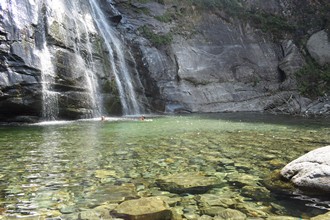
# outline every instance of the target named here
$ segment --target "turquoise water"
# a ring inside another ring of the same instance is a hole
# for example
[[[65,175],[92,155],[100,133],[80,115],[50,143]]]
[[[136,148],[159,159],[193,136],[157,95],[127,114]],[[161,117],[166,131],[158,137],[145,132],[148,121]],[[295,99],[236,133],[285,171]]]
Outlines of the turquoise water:
[[[135,197],[159,195],[168,195],[179,199],[190,198],[192,204],[196,199],[196,195],[181,195],[165,192],[154,183],[157,178],[176,173],[201,172],[209,176],[215,176],[224,181],[222,185],[208,192],[210,194],[219,195],[225,191],[231,195],[231,199],[244,207],[239,210],[251,217],[277,216],[283,215],[308,218],[322,213],[329,207],[327,201],[321,199],[282,194],[268,190],[263,182],[274,170],[279,169],[292,160],[313,149],[330,144],[330,119],[312,119],[251,113],[228,114],[211,114],[176,116],[148,117],[144,122],[131,118],[107,118],[107,121],[93,120],[37,124],[33,125],[4,125],[0,127],[0,215],[9,216],[48,216],[49,218],[71,216],[84,210],[92,209],[103,204],[118,203],[121,194],[130,195],[132,188]],[[120,195],[110,188],[115,186],[129,186],[126,193],[120,187]],[[192,212],[202,215],[203,213],[196,202]],[[185,210],[185,202],[176,204]],[[255,211],[247,211],[246,205]]]

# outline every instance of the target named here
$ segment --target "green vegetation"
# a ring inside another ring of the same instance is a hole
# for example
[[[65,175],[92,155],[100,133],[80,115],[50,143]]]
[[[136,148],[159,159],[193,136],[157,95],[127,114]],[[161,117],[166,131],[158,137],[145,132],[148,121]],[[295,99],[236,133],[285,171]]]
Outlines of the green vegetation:
[[[156,19],[162,22],[167,23],[168,23],[174,20],[175,16],[174,14],[167,11],[167,13],[166,11],[163,15],[159,16],[155,16]]]
[[[145,37],[149,40],[150,40],[153,45],[156,46],[166,45],[171,43],[173,38],[171,33],[165,34],[157,34],[152,31],[147,25],[146,25],[139,27],[139,30],[142,34]]]
[[[284,17],[274,15],[265,13],[266,12],[258,12],[252,13],[254,12],[247,12],[245,16],[256,26],[260,28],[263,32],[267,33],[271,33],[276,39],[281,39],[284,34],[294,32],[295,28],[295,26],[290,24],[289,23]]]
[[[318,96],[322,96],[329,92],[330,84],[330,65],[322,66],[319,65],[314,62],[310,61],[309,61],[305,67],[296,73],[299,85],[299,89],[301,93],[308,96],[312,98],[314,98]]]
[[[199,19],[198,16],[203,16],[203,12],[217,14],[228,22],[242,21],[248,23],[255,28],[260,30],[272,37],[275,42],[290,37],[295,40],[299,47],[305,47],[307,40],[310,36],[309,31],[317,29],[325,29],[330,35],[330,19],[329,14],[330,8],[330,4],[328,0],[317,0],[313,3],[308,0],[301,0],[295,4],[295,8],[292,12],[292,16],[288,17],[283,15],[270,13],[261,9],[245,7],[247,5],[241,0],[130,0],[130,2],[137,2],[141,3],[156,2],[163,4],[178,6],[167,11],[162,16],[155,16],[156,19],[162,22],[167,23],[175,21],[178,25],[172,28],[170,33],[166,34],[158,34],[154,32],[147,26],[142,26],[139,30],[141,34],[152,42],[155,46],[166,45],[172,42],[172,34],[177,34],[188,37],[195,33],[194,23],[187,19]],[[330,84],[330,65],[323,67],[317,64],[309,57],[304,57],[310,60],[306,66],[297,73],[300,92],[305,95],[311,97],[316,97],[329,92]],[[253,84],[257,85],[257,81]]]

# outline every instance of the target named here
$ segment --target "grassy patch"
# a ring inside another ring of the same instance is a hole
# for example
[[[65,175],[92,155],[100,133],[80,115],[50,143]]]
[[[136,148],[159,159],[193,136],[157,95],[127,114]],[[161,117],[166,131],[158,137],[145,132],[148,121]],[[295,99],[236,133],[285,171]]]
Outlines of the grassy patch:
[[[168,23],[173,21],[175,17],[175,15],[174,14],[167,11],[167,13],[166,11],[163,15],[159,16],[155,16],[155,19],[159,20],[161,22]]]
[[[143,25],[138,29],[142,34],[145,37],[155,46],[167,45],[171,43],[173,39],[172,35],[171,33],[165,34],[157,34],[152,31],[147,25]]]
[[[302,94],[310,97],[313,98],[320,96],[322,96],[329,92],[330,84],[330,65],[322,66],[319,65],[312,61],[309,61],[306,66],[296,73],[296,74],[298,81],[299,89]]]

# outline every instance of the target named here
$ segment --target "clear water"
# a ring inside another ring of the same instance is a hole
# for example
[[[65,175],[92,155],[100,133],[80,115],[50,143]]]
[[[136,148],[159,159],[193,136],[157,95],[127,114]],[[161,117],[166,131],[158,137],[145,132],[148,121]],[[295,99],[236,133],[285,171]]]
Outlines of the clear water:
[[[282,215],[310,217],[324,212],[324,209],[329,208],[326,201],[319,201],[315,199],[301,200],[288,195],[281,195],[274,192],[265,196],[261,195],[257,198],[250,198],[242,193],[242,184],[238,184],[233,174],[254,176],[256,187],[264,187],[262,180],[268,177],[272,171],[279,168],[275,164],[285,164],[310,150],[330,144],[330,119],[311,119],[250,113],[228,114],[214,114],[155,117],[140,121],[134,118],[122,119],[110,118],[106,121],[94,120],[68,122],[44,123],[33,125],[0,126],[0,214],[17,216],[38,215],[56,210],[66,214],[65,208],[70,208],[70,214],[103,204],[112,196],[103,189],[116,185],[130,183],[138,190],[143,184],[144,195],[164,194],[154,183],[159,176],[190,171],[200,171],[208,175],[223,176],[224,185],[209,192],[215,194],[224,189],[240,197],[240,201],[256,207],[272,207],[264,211],[269,215]],[[188,195],[177,195],[169,194],[173,197],[183,197]],[[100,178],[102,172],[108,173]]]

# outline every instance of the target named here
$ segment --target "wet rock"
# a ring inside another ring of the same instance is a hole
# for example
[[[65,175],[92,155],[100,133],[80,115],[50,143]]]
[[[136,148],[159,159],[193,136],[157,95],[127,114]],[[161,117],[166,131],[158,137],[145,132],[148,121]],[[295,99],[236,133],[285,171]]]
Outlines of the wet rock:
[[[276,168],[278,169],[284,167],[285,165],[284,161],[277,159],[273,159],[268,162],[268,163],[272,168]]]
[[[213,216],[212,217],[220,215],[226,208],[221,207],[217,206],[211,206],[209,207],[204,207],[200,209],[201,213],[209,216]]]
[[[266,219],[268,220],[301,220],[301,218],[292,217],[288,216],[271,216]]]
[[[183,209],[182,207],[176,206],[177,207],[173,207],[172,210],[172,220],[182,220],[183,218],[183,213],[184,215]]]
[[[288,180],[289,180],[296,186],[310,193],[315,194],[319,194],[330,193],[330,187],[329,183],[330,179],[330,146],[326,146],[321,148],[316,149],[302,156],[286,165],[281,171],[281,175]]]
[[[186,218],[184,219],[191,220],[195,220],[199,219],[200,216],[198,214],[194,213],[185,213],[183,216]]]
[[[235,185],[245,186],[246,185],[258,185],[256,184],[260,181],[259,177],[253,176],[249,174],[237,172],[236,170],[236,172],[229,173],[227,177],[229,182],[231,182]]]
[[[80,213],[79,212],[78,219],[81,220],[98,220],[102,218],[101,215],[96,212],[92,210],[87,210],[89,211],[84,211]]]
[[[60,211],[61,213],[66,214],[70,214],[75,212],[76,211],[76,207],[72,206],[65,206],[61,208]]]
[[[212,206],[221,207],[227,208],[233,205],[237,202],[234,198],[221,196],[220,195],[212,194],[204,194],[202,195],[196,197],[198,198],[196,198],[199,203],[199,206],[204,207],[208,207]]]
[[[197,219],[200,220],[213,220],[215,219],[210,216],[206,215],[202,215],[202,216]]]
[[[227,209],[220,211],[217,216],[217,219],[232,220],[244,220],[248,217],[245,214],[237,210],[231,209]]]
[[[266,188],[272,191],[284,193],[287,193],[294,190],[295,189],[292,183],[284,179],[281,175],[281,171],[280,170],[276,170],[273,172],[266,178],[262,181]]]
[[[104,219],[111,219],[110,212],[115,209],[118,205],[119,204],[104,204],[106,205],[102,205],[97,207],[93,209],[96,213]]]
[[[99,178],[101,179],[106,178],[110,176],[116,176],[116,172],[113,170],[96,170],[95,173],[95,177]]]
[[[146,197],[148,198],[143,198],[135,200],[129,200],[122,203],[111,212],[111,216],[122,218],[129,220],[170,220],[172,216],[171,210],[168,205],[165,201],[158,197]]]
[[[215,187],[220,186],[220,181],[218,178],[210,176],[206,176],[201,173],[197,172],[195,173],[179,173],[167,176],[164,176],[158,179],[156,182],[159,187],[164,190],[176,193],[193,193],[191,194],[199,193],[203,193]]]
[[[244,213],[248,216],[258,218],[264,218],[268,217],[267,208],[269,207],[266,207],[254,204],[255,203],[250,203],[246,202],[244,203],[240,203],[235,205],[235,209],[240,211]]]
[[[138,198],[135,187],[133,184],[124,184],[119,186],[115,185],[109,186],[105,188],[100,188],[96,190],[90,190],[90,191],[86,193],[86,200],[90,201],[88,206],[97,206],[105,202],[114,203],[122,202],[126,200],[127,199],[134,198]]]
[[[330,219],[330,212],[328,212],[322,215],[319,215],[312,218],[309,220],[326,220]]]
[[[265,188],[266,187],[254,186],[244,186],[242,189],[241,193],[243,196],[251,198],[257,201],[262,201],[266,200],[270,198],[270,191]]]

